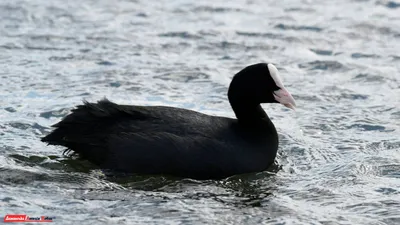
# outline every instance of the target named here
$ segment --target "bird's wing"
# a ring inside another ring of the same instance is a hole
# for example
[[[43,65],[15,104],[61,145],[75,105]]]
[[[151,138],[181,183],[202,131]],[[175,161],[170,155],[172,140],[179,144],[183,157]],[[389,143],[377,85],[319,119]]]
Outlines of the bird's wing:
[[[232,151],[233,147],[229,144],[219,140],[207,137],[191,135],[185,136],[180,136],[170,133],[162,132],[144,133],[123,133],[111,136],[107,142],[108,158],[103,166],[123,171],[130,171],[140,173],[157,173],[174,174],[179,176],[200,177],[204,175],[211,176],[214,174],[222,175],[233,174],[240,169],[239,162],[244,159],[237,159],[237,151]]]

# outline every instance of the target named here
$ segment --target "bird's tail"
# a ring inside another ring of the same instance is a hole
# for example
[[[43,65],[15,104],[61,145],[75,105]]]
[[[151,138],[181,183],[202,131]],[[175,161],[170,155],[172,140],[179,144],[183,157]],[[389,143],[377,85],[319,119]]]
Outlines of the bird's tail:
[[[99,163],[104,162],[104,158],[107,154],[106,141],[107,128],[108,130],[110,126],[109,122],[110,110],[115,104],[105,99],[95,103],[90,103],[86,102],[82,105],[77,106],[77,108],[73,109],[71,113],[58,123],[53,125],[55,128],[52,132],[41,139],[41,141],[48,143],[50,145],[59,145],[67,148],[66,152],[71,152],[89,160],[95,163]],[[104,110],[106,108],[109,110]]]

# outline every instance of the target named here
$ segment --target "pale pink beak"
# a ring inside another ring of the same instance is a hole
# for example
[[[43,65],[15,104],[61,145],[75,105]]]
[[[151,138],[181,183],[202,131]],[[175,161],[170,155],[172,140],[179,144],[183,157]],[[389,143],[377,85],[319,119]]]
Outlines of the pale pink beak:
[[[285,88],[282,88],[273,92],[275,100],[287,107],[293,110],[295,110],[296,105],[295,102],[294,98],[292,96]]]

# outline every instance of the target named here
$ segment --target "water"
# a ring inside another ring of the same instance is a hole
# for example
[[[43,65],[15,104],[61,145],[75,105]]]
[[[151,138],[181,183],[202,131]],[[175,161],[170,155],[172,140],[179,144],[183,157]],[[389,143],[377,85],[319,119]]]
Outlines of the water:
[[[33,216],[54,216],[58,224],[362,224],[400,224],[400,1],[339,0],[267,1],[261,0],[223,1],[209,0],[197,1],[91,0],[48,1],[32,0],[3,1],[0,6],[0,214],[17,213]],[[225,94],[232,75],[245,66],[263,61],[275,63],[281,72],[284,83],[297,101],[298,108],[295,113],[277,105],[264,105],[280,133],[280,147],[277,161],[281,168],[278,172],[267,172],[239,176],[220,181],[181,180],[162,177],[108,177],[85,162],[76,161],[62,155],[63,148],[45,145],[38,140],[50,131],[50,125],[58,121],[84,99],[94,101],[106,96],[116,102],[126,104],[165,105],[188,108],[211,114],[234,117]]]

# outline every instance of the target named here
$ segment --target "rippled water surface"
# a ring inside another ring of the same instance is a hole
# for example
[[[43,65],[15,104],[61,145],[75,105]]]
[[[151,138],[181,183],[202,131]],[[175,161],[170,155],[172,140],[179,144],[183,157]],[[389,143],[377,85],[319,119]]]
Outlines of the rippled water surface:
[[[54,216],[57,224],[337,224],[400,224],[400,1],[339,0],[268,1],[264,0],[211,1],[79,0],[59,1],[23,0],[3,1],[0,6],[0,216],[10,213],[26,214],[30,216]],[[86,162],[72,159],[62,155],[63,148],[45,145],[38,140],[50,131],[50,125],[58,121],[84,99],[94,101],[105,96],[116,103],[177,106],[216,115],[234,117],[226,96],[227,88],[234,73],[246,66],[257,62],[274,62],[281,72],[285,84],[297,101],[298,109],[292,112],[279,105],[264,105],[280,134],[280,147],[277,161],[281,170],[239,176],[220,181],[181,180],[163,177],[109,177]]]

